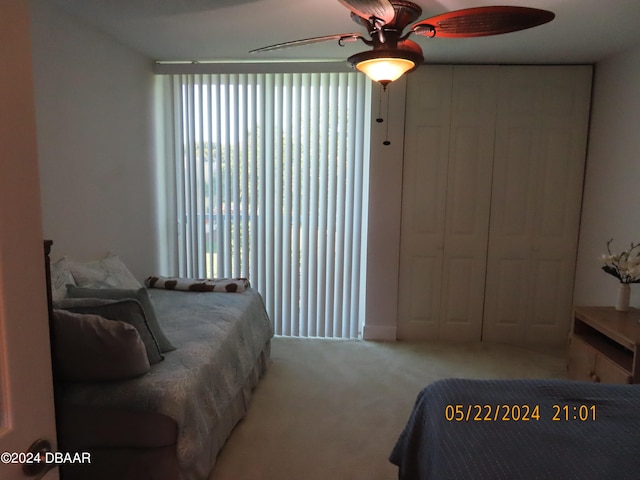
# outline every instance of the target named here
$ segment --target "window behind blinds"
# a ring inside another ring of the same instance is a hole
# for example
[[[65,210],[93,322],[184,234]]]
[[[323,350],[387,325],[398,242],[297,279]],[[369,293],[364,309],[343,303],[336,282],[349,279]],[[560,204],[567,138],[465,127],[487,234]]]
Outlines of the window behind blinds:
[[[172,151],[169,159],[166,214],[174,237],[171,241],[175,274],[187,277],[247,277],[262,294],[278,335],[291,336],[352,338],[359,336],[364,306],[364,295],[368,185],[370,83],[365,76],[357,73],[217,74],[173,75],[164,78],[165,108],[172,122],[165,132],[171,136]]]

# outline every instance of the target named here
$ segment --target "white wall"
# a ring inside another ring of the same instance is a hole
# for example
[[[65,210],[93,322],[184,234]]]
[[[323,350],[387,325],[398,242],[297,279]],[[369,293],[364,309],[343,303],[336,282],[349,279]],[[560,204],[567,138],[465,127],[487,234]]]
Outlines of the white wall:
[[[380,88],[374,85],[373,89],[372,112],[371,151],[369,179],[369,186],[367,265],[365,324],[363,330],[363,338],[367,340],[396,340],[400,246],[404,141],[404,127],[406,84],[406,76],[388,85],[387,93],[383,94],[382,111],[378,111]],[[374,120],[379,117],[385,121],[381,124]],[[382,143],[387,139],[391,142],[387,147]],[[386,105],[388,100],[390,108],[387,112]]]
[[[640,242],[640,97],[638,90],[640,83],[640,46],[597,64],[595,73],[592,115],[583,205],[582,221],[576,277],[574,303],[581,305],[615,305],[618,281],[603,272],[599,260],[600,255],[606,252],[606,241],[612,237],[618,250],[629,247],[630,242]],[[640,307],[640,285],[632,285],[632,306]]]
[[[155,272],[156,262],[152,151],[152,109],[153,83],[152,62],[50,5],[46,0],[32,0],[30,4],[38,138],[41,180],[44,237],[54,240],[53,257],[65,255],[80,259],[98,258],[111,250],[120,255],[136,276],[142,278]]]

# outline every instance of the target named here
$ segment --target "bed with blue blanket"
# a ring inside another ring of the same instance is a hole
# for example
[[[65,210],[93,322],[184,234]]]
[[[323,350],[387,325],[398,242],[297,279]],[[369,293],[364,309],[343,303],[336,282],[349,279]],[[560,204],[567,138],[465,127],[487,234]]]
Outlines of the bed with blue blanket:
[[[545,480],[640,479],[640,385],[609,385],[557,380],[490,380],[446,379],[434,383],[421,390],[408,421],[390,455],[390,461],[399,467],[399,480],[504,480],[527,479]]]
[[[62,479],[70,480],[207,480],[219,453],[235,426],[247,412],[252,392],[267,369],[273,328],[261,296],[245,279],[214,281],[161,279],[154,277],[154,286],[140,284],[117,257],[111,255],[100,260],[75,264],[63,258],[51,265],[47,258],[57,426],[59,450],[65,452],[90,452],[91,463],[62,465]]]

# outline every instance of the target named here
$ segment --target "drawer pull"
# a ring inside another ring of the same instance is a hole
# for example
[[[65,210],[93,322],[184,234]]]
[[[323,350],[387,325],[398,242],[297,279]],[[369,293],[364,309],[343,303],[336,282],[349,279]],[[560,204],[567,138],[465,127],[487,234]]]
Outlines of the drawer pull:
[[[596,383],[600,383],[600,378],[594,373],[592,374],[591,375],[591,380]]]

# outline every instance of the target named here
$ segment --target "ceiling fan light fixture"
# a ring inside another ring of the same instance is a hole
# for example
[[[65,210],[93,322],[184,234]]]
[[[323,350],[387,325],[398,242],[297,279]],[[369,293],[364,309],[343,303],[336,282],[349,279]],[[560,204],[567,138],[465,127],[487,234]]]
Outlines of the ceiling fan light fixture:
[[[423,60],[422,56],[410,51],[399,50],[386,50],[362,52],[349,57],[348,62],[355,68],[366,75],[371,79],[379,83],[385,87],[405,74],[415,69]]]
[[[384,85],[386,85],[399,78],[408,71],[415,68],[415,63],[410,60],[402,58],[395,58],[391,57],[387,58],[382,57],[369,60],[362,61],[355,65],[356,69],[364,73],[371,79]]]

